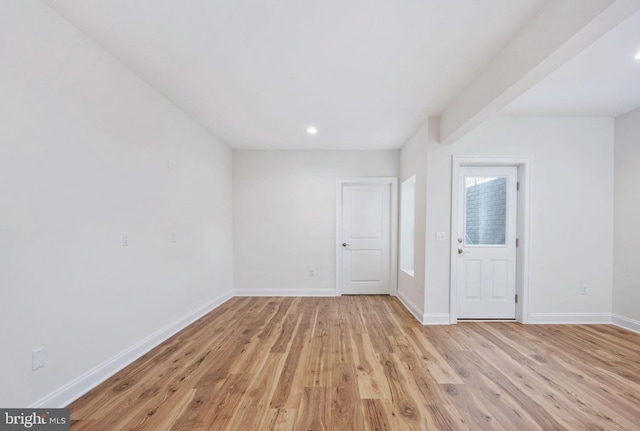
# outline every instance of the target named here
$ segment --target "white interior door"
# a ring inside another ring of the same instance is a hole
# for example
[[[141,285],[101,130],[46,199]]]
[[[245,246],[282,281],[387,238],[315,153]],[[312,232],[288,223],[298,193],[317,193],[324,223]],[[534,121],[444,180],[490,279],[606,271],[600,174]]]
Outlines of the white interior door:
[[[515,319],[516,261],[517,177],[517,167],[460,167],[459,174],[457,239],[457,269],[458,319]]]
[[[391,251],[391,184],[374,184],[352,185],[344,184],[342,191],[342,288],[344,294],[390,294]]]

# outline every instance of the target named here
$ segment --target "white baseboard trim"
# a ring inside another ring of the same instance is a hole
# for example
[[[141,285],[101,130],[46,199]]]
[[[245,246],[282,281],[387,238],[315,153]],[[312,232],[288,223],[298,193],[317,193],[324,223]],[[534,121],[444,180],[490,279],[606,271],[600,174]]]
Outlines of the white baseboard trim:
[[[611,317],[611,313],[603,312],[599,312],[597,313],[530,313],[529,318],[529,324],[609,324],[612,322]]]
[[[450,313],[424,313],[422,324],[425,325],[451,325],[450,318]]]
[[[612,323],[617,326],[640,334],[640,321],[616,314],[612,314]]]
[[[423,325],[450,325],[450,317],[449,313],[426,313],[421,310],[417,305],[410,300],[400,291],[398,291],[397,296],[408,311]]]
[[[29,407],[32,408],[63,408],[125,367],[140,357],[195,321],[213,310],[234,296],[231,292],[227,292],[167,325],[99,365],[38,400]]]
[[[269,297],[284,296],[313,297],[331,297],[338,296],[335,289],[236,289],[234,292],[234,296],[246,296]]]
[[[397,297],[407,310],[421,323],[423,323],[422,319],[423,315],[423,311],[410,300],[400,291],[397,292]]]

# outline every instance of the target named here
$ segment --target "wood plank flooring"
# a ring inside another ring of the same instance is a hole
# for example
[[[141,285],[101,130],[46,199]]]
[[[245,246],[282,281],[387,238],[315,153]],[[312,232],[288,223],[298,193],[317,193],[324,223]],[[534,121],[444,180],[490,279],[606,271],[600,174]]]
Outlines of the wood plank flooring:
[[[348,296],[332,298],[233,298],[147,354],[70,405],[73,430],[341,430],[640,430],[640,335],[607,325],[522,325],[515,323],[462,323],[452,326],[422,327],[395,298],[382,296]]]

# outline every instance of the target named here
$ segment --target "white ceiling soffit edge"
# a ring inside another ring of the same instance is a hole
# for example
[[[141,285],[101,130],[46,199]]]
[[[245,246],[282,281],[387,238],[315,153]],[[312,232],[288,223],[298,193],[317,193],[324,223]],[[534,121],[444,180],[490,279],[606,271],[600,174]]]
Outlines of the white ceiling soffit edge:
[[[559,0],[546,3],[533,18],[454,100],[445,110],[440,117],[440,143],[451,144],[469,132],[515,99],[560,66],[579,53],[631,15],[640,10],[640,0]]]

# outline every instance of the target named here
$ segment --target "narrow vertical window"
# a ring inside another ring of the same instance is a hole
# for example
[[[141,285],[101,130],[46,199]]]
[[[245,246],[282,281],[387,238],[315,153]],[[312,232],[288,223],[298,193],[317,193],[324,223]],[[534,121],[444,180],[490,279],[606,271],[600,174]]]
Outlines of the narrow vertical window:
[[[415,228],[415,195],[416,177],[413,175],[402,183],[401,190],[401,222],[400,264],[401,270],[412,276],[414,275],[414,250]]]

